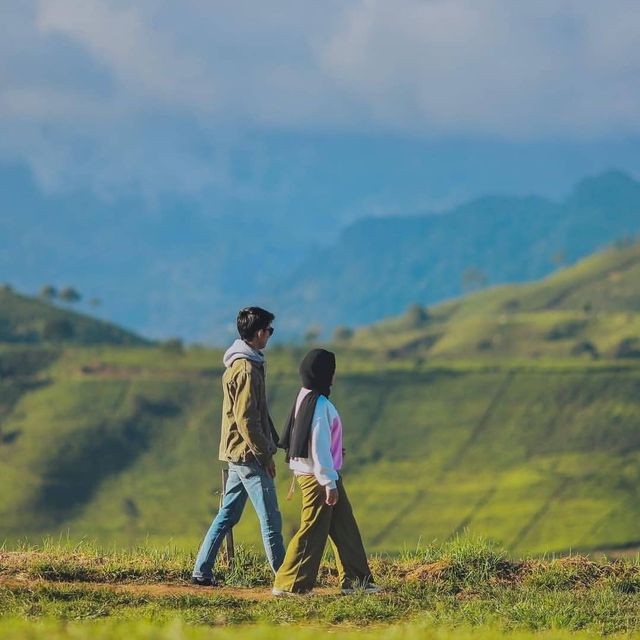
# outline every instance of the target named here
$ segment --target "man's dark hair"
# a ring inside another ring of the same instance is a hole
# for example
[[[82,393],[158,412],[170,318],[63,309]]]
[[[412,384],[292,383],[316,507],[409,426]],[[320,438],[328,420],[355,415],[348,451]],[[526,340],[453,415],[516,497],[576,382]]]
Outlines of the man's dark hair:
[[[252,340],[259,330],[266,329],[275,318],[274,314],[266,310],[259,307],[247,307],[239,311],[237,318],[237,327],[240,337],[244,340]]]

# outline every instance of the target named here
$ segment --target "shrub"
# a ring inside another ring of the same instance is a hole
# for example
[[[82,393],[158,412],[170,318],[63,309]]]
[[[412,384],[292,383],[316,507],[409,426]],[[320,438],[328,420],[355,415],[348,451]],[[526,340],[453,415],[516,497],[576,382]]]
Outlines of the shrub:
[[[81,297],[80,293],[72,287],[65,287],[60,291],[58,296],[60,300],[69,303],[75,303],[80,301]]]
[[[619,344],[615,354],[617,358],[640,358],[640,338],[636,337],[630,337],[622,340]]]
[[[503,310],[507,312],[513,312],[517,311],[520,307],[520,302],[519,300],[514,298],[515,299],[510,299],[506,301],[503,305]]]
[[[43,336],[44,340],[58,342],[68,340],[74,337],[75,331],[72,323],[68,319],[63,318],[59,319],[54,319],[46,322],[43,331]]]
[[[550,340],[560,340],[575,337],[584,329],[587,324],[586,320],[567,320],[569,321],[562,322],[556,325],[546,334],[545,339]]]
[[[344,326],[339,326],[335,328],[333,333],[333,337],[336,342],[345,342],[349,340],[353,337],[353,331],[351,328]]]
[[[595,345],[589,340],[587,340],[576,343],[571,350],[571,355],[574,356],[590,355],[594,359],[599,358],[599,353]]]
[[[430,314],[426,308],[417,303],[414,303],[408,307],[405,313],[405,318],[407,325],[413,328],[417,328],[423,326],[430,318]]]
[[[184,354],[184,345],[182,339],[175,337],[174,338],[170,338],[161,343],[162,350],[168,353],[181,355]]]

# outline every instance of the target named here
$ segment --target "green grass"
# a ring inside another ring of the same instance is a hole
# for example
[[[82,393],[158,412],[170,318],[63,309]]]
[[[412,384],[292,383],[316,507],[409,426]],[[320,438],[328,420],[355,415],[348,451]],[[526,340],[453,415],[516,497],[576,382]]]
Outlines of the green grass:
[[[578,556],[543,561],[530,559],[512,560],[506,551],[484,540],[465,535],[441,545],[432,545],[397,557],[377,556],[370,559],[374,575],[386,591],[377,595],[338,596],[334,565],[326,559],[320,574],[320,586],[335,588],[336,595],[278,599],[215,589],[166,593],[146,591],[144,586],[158,582],[170,585],[183,585],[189,575],[193,558],[175,549],[156,550],[108,551],[87,544],[77,547],[50,544],[42,549],[28,548],[17,554],[2,554],[0,561],[0,616],[6,629],[28,630],[47,629],[53,619],[64,622],[57,627],[67,632],[67,622],[102,620],[101,629],[121,629],[134,624],[162,629],[179,619],[197,628],[180,632],[196,634],[198,625],[271,625],[251,629],[248,633],[275,633],[272,625],[302,625],[302,634],[306,625],[369,628],[371,635],[431,633],[465,637],[474,627],[480,634],[562,630],[598,633],[631,633],[640,631],[640,561],[593,562]],[[219,578],[227,585],[259,588],[264,593],[272,581],[261,556],[241,551],[237,568],[217,567]],[[410,624],[393,629],[379,625]]]
[[[248,640],[273,640],[284,635],[302,640],[315,640],[319,633],[330,633],[335,640],[491,640],[497,639],[520,640],[594,640],[602,636],[596,631],[563,631],[555,629],[551,631],[506,631],[490,627],[484,628],[440,628],[421,622],[410,625],[397,625],[369,630],[326,627],[315,629],[288,626],[284,628],[265,625],[224,628],[187,624],[182,618],[178,617],[168,622],[156,623],[134,621],[62,622],[51,620],[33,622],[16,619],[0,621],[0,633],[5,640],[30,640],[40,638],[51,640],[114,640],[124,638],[135,640],[235,640],[239,637]],[[611,640],[633,637],[627,633],[608,635]]]

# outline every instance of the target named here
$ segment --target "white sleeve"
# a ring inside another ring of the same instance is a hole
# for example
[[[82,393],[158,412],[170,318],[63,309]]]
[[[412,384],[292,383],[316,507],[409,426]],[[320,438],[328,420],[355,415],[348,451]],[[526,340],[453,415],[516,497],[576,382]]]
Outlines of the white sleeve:
[[[328,486],[332,489],[336,489],[336,482],[338,478],[338,472],[334,469],[333,458],[331,452],[331,436],[329,419],[326,411],[321,411],[319,415],[315,415],[311,431],[311,457],[313,464],[314,474],[319,483],[324,486]]]

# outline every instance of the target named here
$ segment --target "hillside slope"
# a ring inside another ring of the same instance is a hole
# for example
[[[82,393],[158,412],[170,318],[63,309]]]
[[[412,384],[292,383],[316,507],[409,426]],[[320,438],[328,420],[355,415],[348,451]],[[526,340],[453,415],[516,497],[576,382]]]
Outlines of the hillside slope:
[[[610,249],[589,257],[538,282],[498,287],[436,306],[421,316],[414,310],[400,317],[390,319],[357,331],[350,344],[355,347],[386,351],[390,356],[433,357],[465,357],[531,358],[583,356],[590,357],[640,356],[640,243]]]
[[[369,550],[398,550],[425,541],[445,539],[467,527],[498,540],[517,552],[621,547],[638,544],[640,444],[637,426],[640,420],[640,367],[634,364],[488,365],[411,366],[371,371],[371,362],[354,360],[340,372],[334,395],[344,420],[347,455],[344,474]],[[0,537],[11,540],[67,531],[72,537],[95,536],[106,542],[173,541],[182,547],[195,548],[218,504],[221,464],[216,460],[220,410],[219,353],[205,352],[173,357],[156,350],[73,350],[29,378],[4,379],[0,387],[0,404],[11,405],[1,418],[0,474],[7,489],[0,496]],[[269,378],[271,409],[277,424],[282,424],[298,382],[290,373],[299,354],[282,353],[272,356]],[[299,496],[289,503],[284,499],[290,479],[280,456],[278,484],[287,537],[296,528]],[[250,508],[235,533],[239,541],[260,544],[255,517]]]
[[[403,216],[363,219],[346,228],[337,243],[312,253],[300,268],[275,289],[273,299],[284,312],[280,314],[288,329],[302,331],[312,324],[322,325],[328,331],[337,324],[356,326],[370,323],[400,312],[412,303],[433,304],[486,285],[533,280],[546,276],[562,264],[569,264],[618,239],[640,233],[640,184],[621,172],[611,171],[578,183],[571,194],[561,203],[538,198],[484,197],[439,215]]]
[[[13,343],[38,343],[45,342],[87,345],[92,344],[136,345],[148,344],[148,341],[131,332],[112,324],[69,309],[56,306],[39,299],[20,294],[3,285],[0,289],[0,342]]]

